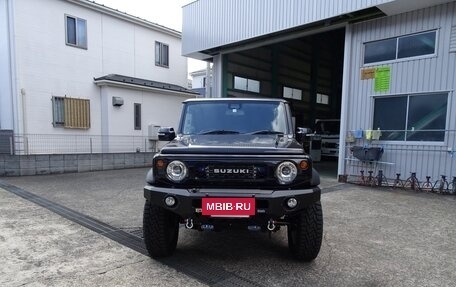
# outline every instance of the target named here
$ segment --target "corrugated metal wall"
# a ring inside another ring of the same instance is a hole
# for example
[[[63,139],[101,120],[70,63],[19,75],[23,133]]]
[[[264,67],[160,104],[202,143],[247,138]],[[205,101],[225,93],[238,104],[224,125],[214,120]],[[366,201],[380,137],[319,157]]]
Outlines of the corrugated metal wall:
[[[434,29],[438,29],[437,52],[437,57],[418,59],[413,59],[385,64],[391,68],[391,83],[388,95],[401,94],[423,93],[437,91],[449,91],[447,123],[447,130],[456,130],[456,95],[454,91],[456,87],[456,53],[450,52],[451,42],[452,26],[456,25],[456,2],[450,3],[416,11],[357,24],[352,27],[350,80],[348,89],[349,93],[347,114],[341,116],[347,118],[348,130],[365,129],[372,129],[374,96],[383,95],[374,91],[374,80],[361,80],[361,70],[363,66],[363,43],[376,40],[404,35]],[[453,151],[456,146],[454,131],[447,134],[445,142],[432,145],[409,145],[403,142],[396,145],[388,145],[382,160],[396,164],[384,167],[389,178],[394,177],[394,173],[401,173],[403,177],[407,177],[411,172],[416,172],[422,180],[427,174],[435,179],[441,175],[456,176],[456,157],[447,151],[450,147]],[[350,172],[350,164],[346,162],[346,173]],[[423,152],[413,152],[420,148]],[[436,150],[433,152],[425,152],[428,150]],[[355,174],[359,171],[355,169]]]
[[[196,52],[256,37],[267,34],[300,26],[321,20],[372,7],[381,4],[392,2],[392,0],[353,0],[349,1],[335,0],[280,0],[200,0],[183,7],[183,56]]]

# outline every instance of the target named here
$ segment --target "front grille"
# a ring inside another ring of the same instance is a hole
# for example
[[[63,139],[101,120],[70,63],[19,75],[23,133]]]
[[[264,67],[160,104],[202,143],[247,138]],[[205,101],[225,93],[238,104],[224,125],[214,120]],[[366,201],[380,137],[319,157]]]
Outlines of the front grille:
[[[253,166],[208,166],[205,168],[206,178],[209,179],[238,179],[236,180],[243,179],[257,179],[257,169]]]

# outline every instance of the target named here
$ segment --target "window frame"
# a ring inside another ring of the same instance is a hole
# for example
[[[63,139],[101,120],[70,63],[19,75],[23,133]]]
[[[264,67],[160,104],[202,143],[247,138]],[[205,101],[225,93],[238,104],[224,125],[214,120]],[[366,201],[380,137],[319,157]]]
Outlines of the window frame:
[[[250,93],[255,94],[261,94],[261,81],[256,79],[249,78],[237,75],[233,75],[233,90],[241,91]],[[236,89],[235,81],[236,83],[236,78],[240,78],[241,79],[246,80],[246,85],[245,89],[237,88]],[[258,92],[250,90],[249,89],[249,81],[253,81],[258,83]]]
[[[157,66],[165,68],[169,68],[169,62],[170,57],[169,48],[169,44],[166,44],[162,42],[156,41],[155,42],[155,65]],[[166,47],[167,49],[167,64],[164,64],[163,55],[163,47]],[[158,53],[159,57],[157,60],[157,46],[158,48]]]
[[[86,50],[88,50],[88,35],[87,20],[85,19],[74,16],[68,14],[64,14],[64,20],[65,40],[65,45]],[[68,18],[71,18],[75,20],[75,38],[76,44],[74,44],[69,42],[68,31]],[[85,45],[80,44],[78,40],[78,21],[83,21],[85,24]]]
[[[65,123],[64,99],[64,97],[53,96],[51,99],[52,103],[52,121],[53,127],[64,127]],[[56,103],[59,102],[58,104]]]
[[[91,128],[90,101],[90,99],[76,98],[63,96],[52,96],[51,100],[52,104],[52,123],[53,127],[57,128],[74,129],[80,129],[87,130]],[[57,117],[63,121],[56,121],[56,117]],[[59,102],[59,106],[56,108],[56,102]]]
[[[282,97],[286,99],[291,100],[302,101],[303,99],[303,90],[299,88],[295,88],[290,86],[283,85],[282,92]],[[291,97],[286,97],[285,94],[285,89],[287,89],[291,90]],[[295,97],[295,92],[299,92],[299,98],[297,97]]]
[[[324,106],[330,106],[331,104],[331,98],[329,94],[321,93],[317,93],[316,96],[315,100],[316,104]],[[324,103],[322,99],[323,99],[323,97],[327,98],[327,103]],[[320,96],[320,101],[318,100],[319,98]]]
[[[452,92],[447,90],[443,90],[439,91],[434,91],[414,93],[386,94],[388,95],[371,95],[371,109],[372,113],[370,119],[370,125],[375,131],[378,127],[374,127],[375,100],[375,99],[382,98],[407,97],[407,105],[405,127],[404,131],[406,130],[408,122],[409,107],[410,101],[410,97],[417,96],[423,96],[437,94],[447,94],[447,106],[445,124],[445,129],[435,131],[445,131],[444,139],[441,141],[406,141],[406,135],[404,135],[404,140],[383,140],[381,139],[376,141],[385,144],[389,144],[414,145],[437,146],[445,146],[448,141],[448,137],[446,132],[449,128],[450,120],[450,116],[449,109],[451,105],[451,98]]]
[[[381,65],[385,64],[403,62],[413,60],[417,60],[431,58],[439,56],[438,55],[439,41],[439,28],[434,29],[413,33],[392,37],[386,38],[370,41],[364,42],[362,43],[363,47],[362,51],[362,66],[364,67],[375,66],[381,64]],[[399,39],[413,36],[423,34],[429,33],[431,32],[435,32],[435,42],[434,53],[415,56],[410,57],[398,58],[399,48]],[[366,44],[384,41],[394,39],[396,40],[395,51],[395,59],[375,62],[365,63]]]

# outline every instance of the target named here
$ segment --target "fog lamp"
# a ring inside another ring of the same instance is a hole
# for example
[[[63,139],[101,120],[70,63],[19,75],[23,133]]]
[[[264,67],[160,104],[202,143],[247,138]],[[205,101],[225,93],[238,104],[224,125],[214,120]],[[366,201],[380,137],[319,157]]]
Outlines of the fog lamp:
[[[176,203],[176,199],[172,196],[167,196],[165,199],[165,204],[169,207],[173,207]]]
[[[289,198],[287,201],[287,206],[291,209],[295,208],[298,204],[298,202],[296,198]]]

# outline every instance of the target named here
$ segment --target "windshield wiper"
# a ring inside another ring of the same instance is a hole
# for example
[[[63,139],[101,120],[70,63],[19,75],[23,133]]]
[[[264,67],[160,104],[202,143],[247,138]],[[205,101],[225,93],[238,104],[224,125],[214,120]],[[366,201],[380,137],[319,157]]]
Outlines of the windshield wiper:
[[[207,131],[204,131],[198,134],[201,135],[205,135],[216,134],[220,135],[227,134],[239,134],[239,132],[238,131],[226,130],[211,130]]]
[[[247,134],[257,135],[261,134],[266,135],[283,135],[284,133],[282,132],[270,130],[257,130],[259,131],[254,131]]]

